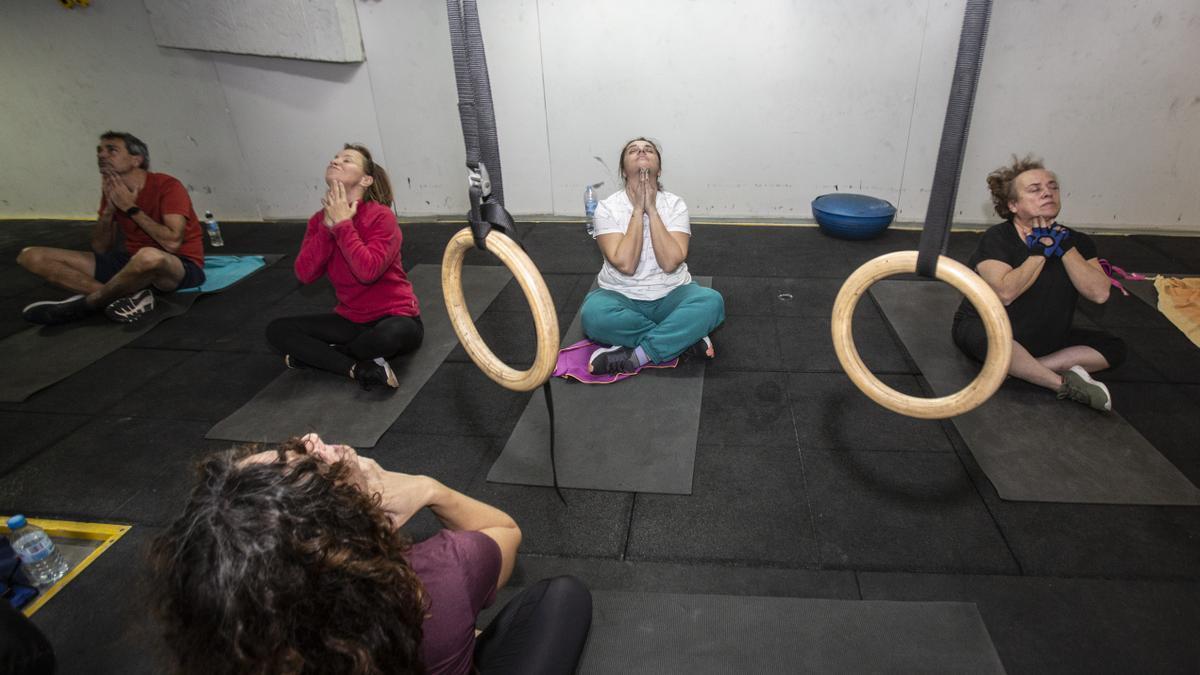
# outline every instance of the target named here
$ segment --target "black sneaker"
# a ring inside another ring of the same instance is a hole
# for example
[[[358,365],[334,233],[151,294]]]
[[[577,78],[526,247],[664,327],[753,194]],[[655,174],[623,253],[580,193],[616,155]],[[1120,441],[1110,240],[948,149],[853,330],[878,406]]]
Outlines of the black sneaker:
[[[285,354],[284,357],[285,366],[289,369],[308,369],[307,365],[289,354]]]
[[[60,301],[42,301],[33,303],[25,307],[22,312],[23,318],[29,322],[46,325],[55,325],[77,320],[86,317],[94,311],[87,303],[84,295],[75,295]]]
[[[353,377],[364,389],[369,390],[376,385],[383,385],[394,389],[399,387],[398,379],[386,360],[381,357],[373,360],[364,360],[357,362],[353,368]]]
[[[594,374],[599,373],[610,374],[629,373],[637,371],[639,367],[633,348],[617,346],[597,348],[590,356],[588,364],[588,372]]]
[[[715,349],[712,341],[709,336],[704,336],[703,338],[683,352],[681,356],[687,359],[703,359],[710,360],[715,358]]]
[[[105,309],[106,316],[111,320],[122,323],[133,323],[155,308],[155,300],[153,292],[148,288],[127,296],[116,299],[107,305]]]

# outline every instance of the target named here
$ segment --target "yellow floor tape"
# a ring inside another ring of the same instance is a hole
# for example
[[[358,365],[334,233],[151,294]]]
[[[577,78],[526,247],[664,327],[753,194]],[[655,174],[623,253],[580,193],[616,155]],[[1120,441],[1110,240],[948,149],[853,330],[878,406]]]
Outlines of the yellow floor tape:
[[[132,526],[97,523],[92,523],[34,518],[27,518],[28,522],[42,528],[54,539],[64,539],[85,540],[100,543],[80,561],[75,564],[60,580],[47,589],[42,589],[37,598],[22,609],[25,616],[31,616],[126,533],[130,530]],[[7,527],[0,525],[0,534],[6,535],[10,533]],[[7,521],[7,516],[0,516],[0,523]]]

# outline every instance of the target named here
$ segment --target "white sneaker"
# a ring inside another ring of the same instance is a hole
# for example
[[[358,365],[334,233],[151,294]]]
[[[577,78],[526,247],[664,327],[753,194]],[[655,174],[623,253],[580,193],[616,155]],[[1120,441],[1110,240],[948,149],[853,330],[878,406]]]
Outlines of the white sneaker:
[[[153,292],[147,288],[125,297],[119,298],[109,303],[105,309],[106,316],[113,321],[124,323],[131,323],[139,319],[154,308],[155,302]]]

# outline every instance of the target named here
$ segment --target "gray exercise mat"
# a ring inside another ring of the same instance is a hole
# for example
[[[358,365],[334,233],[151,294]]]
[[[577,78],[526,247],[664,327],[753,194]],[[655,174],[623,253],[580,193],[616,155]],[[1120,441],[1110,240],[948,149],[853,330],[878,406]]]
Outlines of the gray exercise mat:
[[[956,602],[903,602],[641,593],[594,591],[592,624],[579,669],[579,673],[800,673],[1004,673],[1004,669],[975,604]]]
[[[556,459],[558,482],[561,487],[617,491],[674,494],[691,494],[705,368],[704,364],[692,362],[673,369],[649,369],[630,379],[610,384],[588,384],[552,377],[551,384],[556,420]],[[532,485],[553,485],[549,454],[549,421],[543,392],[538,391],[530,399],[504,449],[486,478],[493,482]],[[561,344],[570,345],[584,338],[581,326],[581,313],[577,313]],[[711,288],[711,277],[693,277],[697,283]]]
[[[135,323],[117,324],[100,314],[76,322],[55,326],[32,327],[0,341],[0,371],[5,374],[0,380],[0,402],[21,402],[35,393],[72,375],[145,334],[164,320],[184,314],[200,295],[194,294],[174,294],[156,297],[155,309]]]
[[[351,379],[315,369],[288,369],[241,407],[207,432],[206,438],[233,441],[275,443],[312,431],[318,432],[327,438],[359,448],[373,447],[438,368],[458,342],[445,307],[441,285],[441,267],[437,265],[417,265],[408,274],[420,303],[424,334],[420,349],[389,361],[400,383],[398,390],[379,386],[367,392]],[[477,320],[513,276],[506,268],[498,266],[466,266],[462,276],[464,293],[472,318]]]
[[[1200,491],[1116,412],[1102,414],[1074,402],[1057,401],[1051,392],[1029,391],[1005,385],[985,404],[952,420],[978,463],[1004,500],[1023,501],[1116,504],[1173,505],[1200,505]],[[959,389],[976,376],[980,368],[957,349],[950,335],[953,314],[962,296],[946,283],[917,281],[885,281],[874,284],[870,292],[938,397]]]
[[[1122,285],[1134,296],[1140,299],[1153,308],[1157,308],[1157,291],[1152,280],[1123,280]]]
[[[1144,280],[1122,280],[1122,284],[1130,294],[1142,300],[1153,308],[1158,309],[1158,293],[1156,288],[1152,279]],[[1159,276],[1178,278],[1187,278],[1197,276],[1193,274],[1160,274]]]
[[[66,378],[137,339],[163,321],[186,313],[202,293],[173,293],[156,295],[154,310],[134,323],[118,324],[99,314],[80,321],[61,325],[32,327],[0,340],[0,372],[5,373],[0,380],[0,402],[22,402],[33,394]],[[282,255],[263,256],[267,267],[278,261]],[[257,269],[238,281],[253,275]],[[234,286],[236,282],[219,290]]]

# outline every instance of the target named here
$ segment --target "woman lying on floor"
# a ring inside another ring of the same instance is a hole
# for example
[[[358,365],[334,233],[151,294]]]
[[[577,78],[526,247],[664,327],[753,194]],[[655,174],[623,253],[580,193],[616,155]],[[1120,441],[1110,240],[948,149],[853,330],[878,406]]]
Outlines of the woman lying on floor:
[[[322,200],[323,208],[311,217],[294,268],[301,283],[309,284],[327,275],[339,300],[334,313],[281,318],[270,322],[265,332],[270,345],[284,354],[287,367],[311,366],[353,378],[368,390],[372,385],[400,386],[386,359],[418,349],[424,337],[418,302],[401,263],[402,235],[391,208],[392,191],[385,169],[374,162],[365,146],[347,144],[328,165],[324,176],[329,189]]]
[[[428,477],[390,472],[346,446],[326,444],[312,433],[268,452],[244,448],[215,454],[201,461],[199,481],[182,515],[155,541],[152,556],[158,583],[158,603],[169,645],[182,672],[209,675],[216,673],[573,673],[591,625],[591,595],[575,577],[549,578],[527,588],[506,605],[480,635],[474,626],[479,611],[491,603],[512,573],[522,532],[506,513],[457,492]],[[411,544],[398,528],[427,506],[446,528],[420,543]]]
[[[1090,377],[1089,373],[1118,366],[1125,358],[1126,347],[1121,339],[1101,331],[1072,328],[1072,319],[1079,295],[1097,304],[1108,300],[1111,283],[1098,261],[1096,246],[1089,236],[1056,223],[1061,207],[1058,177],[1029,156],[1011,164],[993,171],[987,179],[996,213],[1007,220],[988,229],[967,263],[994,289],[1007,310],[1013,335],[1010,375],[1055,391],[1060,399],[1068,398],[1102,411],[1111,410],[1111,398],[1106,386]],[[954,318],[953,339],[962,352],[979,362],[986,357],[987,337],[979,315],[969,301],[964,300]]]
[[[625,188],[598,203],[595,215],[595,237],[605,259],[597,280],[599,287],[588,295],[581,309],[583,332],[594,341],[607,346],[596,350],[589,358],[589,372],[610,374],[632,372],[649,363],[664,363],[684,353],[712,358],[715,353],[709,334],[724,321],[724,304],[720,293],[694,283],[686,265],[691,232],[687,206],[679,196],[661,190],[661,157],[657,145],[642,137],[625,144],[618,163]]]

